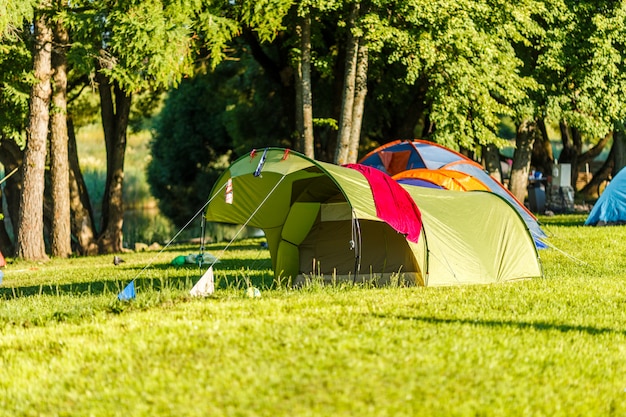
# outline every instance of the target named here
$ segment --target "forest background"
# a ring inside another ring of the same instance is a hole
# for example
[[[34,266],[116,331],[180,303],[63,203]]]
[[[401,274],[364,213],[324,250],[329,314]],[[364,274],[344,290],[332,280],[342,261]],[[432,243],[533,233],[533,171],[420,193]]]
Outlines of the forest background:
[[[149,117],[151,142],[147,179],[163,213],[180,226],[204,203],[214,179],[235,158],[256,147],[286,146],[314,158],[339,163],[355,162],[368,148],[400,138],[424,138],[446,145],[479,160],[493,176],[500,176],[500,148],[514,142],[509,189],[523,200],[531,167],[550,173],[555,161],[551,139],[561,142],[559,162],[572,163],[573,185],[579,170],[606,149],[611,151],[579,195],[594,196],[599,184],[626,164],[623,123],[625,119],[626,3],[610,1],[522,0],[509,2],[496,0],[298,1],[274,0],[217,2],[202,0],[157,1],[53,0],[13,2],[0,1],[0,163],[9,176],[4,183],[2,209],[9,214],[0,224],[0,251],[31,261],[81,254],[120,252],[124,246],[124,190],[130,132],[144,130]],[[77,128],[100,124],[107,161],[100,208],[94,209],[78,156]]]

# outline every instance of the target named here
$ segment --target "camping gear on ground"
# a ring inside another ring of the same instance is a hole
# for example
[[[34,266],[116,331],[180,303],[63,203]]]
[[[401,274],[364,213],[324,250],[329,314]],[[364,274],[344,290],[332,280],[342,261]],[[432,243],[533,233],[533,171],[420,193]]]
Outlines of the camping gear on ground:
[[[626,169],[621,169],[613,179],[609,183],[594,205],[585,222],[585,225],[597,225],[595,226],[609,225],[626,224]]]
[[[548,185],[546,203],[548,209],[555,213],[570,213],[574,211],[574,201],[575,191],[571,183],[571,164],[565,164],[555,163],[553,168],[551,180]]]
[[[365,155],[358,163],[372,166],[394,177],[404,171],[422,168],[433,170],[446,170],[463,172],[473,177],[485,185],[490,191],[499,195],[509,201],[522,217],[530,230],[538,247],[545,247],[541,239],[548,237],[539,225],[536,217],[500,183],[488,174],[481,165],[457,152],[432,142],[414,139],[416,140],[399,140],[382,145]]]
[[[384,283],[399,277],[412,284],[428,286],[501,282],[542,276],[540,261],[531,235],[520,215],[502,198],[490,192],[458,192],[400,185],[383,172],[361,165],[339,166],[314,160],[296,152],[277,148],[267,148],[261,153],[255,151],[236,160],[219,178],[211,191],[205,215],[207,221],[246,225],[262,229],[266,237],[276,279],[289,279],[296,284],[312,277],[322,277],[326,281],[343,279]]]
[[[219,261],[215,256],[208,253],[201,253],[199,254],[179,255],[172,259],[171,264],[175,266],[181,266],[186,264],[190,264],[202,266],[204,264],[213,264],[219,262]]]

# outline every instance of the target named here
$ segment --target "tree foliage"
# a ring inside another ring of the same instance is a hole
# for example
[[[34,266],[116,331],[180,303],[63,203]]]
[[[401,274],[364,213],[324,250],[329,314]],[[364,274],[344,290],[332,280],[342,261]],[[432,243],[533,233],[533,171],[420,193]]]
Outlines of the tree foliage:
[[[269,0],[213,1],[205,0],[77,0],[49,13],[51,20],[66,22],[71,37],[68,58],[70,78],[91,87],[98,83],[108,89],[100,104],[103,116],[112,109],[113,118],[104,117],[108,149],[119,151],[109,162],[108,184],[118,184],[115,193],[121,194],[126,130],[129,116],[120,110],[131,108],[132,97],[152,95],[171,89],[156,131],[150,175],[152,186],[166,213],[185,221],[202,201],[218,171],[233,157],[258,147],[276,144],[293,147],[297,137],[295,98],[303,46],[296,31],[305,16],[310,23],[310,55],[309,123],[313,125],[316,159],[330,160],[335,153],[341,118],[342,98],[351,78],[344,78],[346,62],[352,62],[348,40],[356,40],[369,54],[362,92],[368,91],[360,134],[361,153],[369,146],[401,138],[424,137],[457,149],[478,150],[486,146],[505,143],[499,134],[502,116],[541,135],[545,123],[560,124],[574,164],[582,150],[582,142],[601,143],[626,117],[626,67],[626,6],[623,2],[582,0],[329,0],[317,1]],[[35,78],[29,75],[31,35],[27,22],[33,17],[34,0],[0,4],[0,140],[24,145],[28,110],[28,91]],[[188,211],[177,208],[181,201],[193,201]],[[351,9],[361,12],[351,20]]]
[[[529,12],[528,2],[522,1],[510,2],[486,0],[440,1],[409,0],[387,3],[387,14],[370,15],[368,23],[371,29],[367,35],[384,64],[399,65],[403,74],[403,82],[410,86],[417,86],[422,92],[426,121],[430,126],[431,139],[455,148],[462,147],[472,149],[479,144],[502,143],[497,134],[501,115],[514,115],[514,107],[534,85],[532,78],[521,75],[520,69],[523,64],[512,46],[512,41],[524,41]]]
[[[535,96],[534,101],[539,104],[539,110],[553,123],[564,122],[578,130],[592,141],[596,141],[612,130],[615,122],[626,117],[626,105],[621,98],[626,91],[624,60],[626,25],[626,7],[622,2],[550,0],[545,2],[544,12],[535,17],[541,29],[532,46],[534,51],[526,56],[526,65],[540,85],[540,96]]]
[[[227,61],[209,74],[183,80],[178,88],[170,92],[155,126],[155,134],[151,146],[152,157],[148,169],[148,178],[153,194],[159,201],[159,208],[179,226],[185,225],[204,204],[214,181],[229,164],[231,159],[247,152],[255,146],[280,145],[285,146],[289,136],[281,101],[264,77],[261,69],[250,56],[243,54],[239,60]]]
[[[530,16],[535,23],[528,35],[529,43],[517,43],[516,50],[524,63],[523,72],[536,80],[538,87],[527,96],[517,111],[517,118],[520,126],[530,120],[539,125],[552,124],[560,126],[561,140],[563,147],[559,160],[572,164],[572,184],[576,183],[579,164],[593,159],[599,150],[592,148],[588,153],[584,149],[584,143],[602,145],[616,126],[620,126],[625,115],[626,103],[621,99],[626,91],[624,71],[625,48],[624,39],[626,28],[624,19],[626,7],[623,2],[599,1],[548,0],[537,3],[536,12]],[[527,175],[520,175],[523,182],[518,188],[525,189]],[[547,133],[544,128],[538,139],[545,141]],[[551,172],[551,160],[542,168]],[[518,166],[530,166],[529,162]]]
[[[37,3],[37,0],[20,0],[16,1],[3,1],[0,5],[0,41],[9,38],[15,38],[17,34],[20,30],[24,22],[32,20],[34,7]]]
[[[28,45],[18,39],[5,39],[0,45],[0,140],[11,140],[15,142],[22,148],[25,143],[25,128],[27,124],[28,112],[29,84],[29,66],[32,66],[30,53]]]

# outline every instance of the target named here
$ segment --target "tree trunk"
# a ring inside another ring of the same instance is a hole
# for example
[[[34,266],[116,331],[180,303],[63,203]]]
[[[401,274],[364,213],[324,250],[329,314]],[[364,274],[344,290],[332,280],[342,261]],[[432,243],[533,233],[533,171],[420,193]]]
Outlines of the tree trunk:
[[[616,172],[614,169],[616,157],[617,149],[620,145],[618,143],[623,140],[623,134],[621,134],[616,131],[614,134],[614,141],[608,156],[598,171],[593,173],[593,178],[578,192],[587,198],[592,199],[598,198],[600,194],[600,185],[611,178],[611,174]],[[622,139],[615,139],[622,135]]]
[[[516,147],[513,158],[509,188],[511,192],[520,202],[524,202],[527,192],[528,180],[530,168],[531,157],[536,131],[536,125],[534,121],[526,119],[520,123],[517,130],[516,137]]]
[[[613,144],[614,154],[613,158],[614,164],[612,170],[612,176],[615,176],[626,164],[626,135],[622,129],[614,131],[613,138]]]
[[[34,60],[33,64],[35,80],[30,97],[30,110],[28,134],[24,158],[23,173],[23,188],[20,199],[20,207],[17,225],[16,238],[16,257],[28,260],[47,260],[44,239],[43,208],[45,165],[51,91],[50,77],[51,73],[51,53],[52,33],[47,20],[42,14],[35,18],[34,29],[35,38],[34,49]]]
[[[359,11],[359,1],[352,4],[348,25],[348,34],[344,74],[344,78],[341,113],[340,115],[338,135],[334,162],[339,165],[344,164],[348,162],[350,138],[351,138],[354,107],[358,45],[358,39],[352,33]]]
[[[368,46],[360,45],[358,49],[356,70],[355,95],[353,106],[352,125],[349,145],[348,160],[349,163],[357,163],[358,157],[362,122],[367,91],[368,55]]]
[[[554,164],[554,158],[551,141],[550,141],[544,119],[538,119],[537,122],[538,133],[537,138],[533,147],[533,154],[531,160],[531,162],[539,172],[540,171],[546,177],[551,175]]]
[[[3,190],[3,195],[9,213],[4,212],[4,218],[1,223],[8,236],[10,228],[14,233],[17,226],[17,220],[19,217],[19,202],[22,191],[22,173],[24,153],[14,141],[6,139],[0,141],[0,163],[5,167],[5,176],[17,168],[19,169],[2,184]],[[15,255],[15,246],[12,240],[7,242],[0,242],[0,250],[6,255]]]
[[[123,234],[122,230],[124,215],[123,196],[124,162],[127,139],[126,135],[129,118],[131,101],[131,95],[127,94],[116,85],[112,86],[107,76],[98,70],[96,77],[101,101],[101,113],[104,131],[107,159],[107,176],[102,205],[102,226],[97,240],[100,253],[115,253],[123,250]]]
[[[571,130],[565,121],[561,121],[559,124],[560,135],[561,135],[562,148],[561,152],[559,156],[559,162],[568,162],[573,156],[572,154],[576,152],[573,148],[573,141],[571,137]]]
[[[498,148],[495,145],[492,144],[483,146],[482,150],[483,156],[483,161],[485,168],[491,177],[492,177],[502,184],[502,171],[500,163],[500,157]]]
[[[314,158],[313,112],[312,96],[311,73],[311,24],[310,7],[303,18],[301,43],[302,85],[302,114],[303,118],[302,135],[302,149],[304,154],[310,158]]]
[[[305,144],[304,143],[304,138],[303,93],[303,57],[302,46],[303,42],[302,37],[303,36],[302,29],[304,18],[297,20],[295,27],[296,36],[300,38],[301,50],[301,55],[299,60],[295,63],[296,69],[294,72],[295,82],[295,119],[297,139],[297,145],[295,149],[299,152],[304,153]]]
[[[2,206],[2,190],[0,187],[0,253],[5,254],[9,254],[13,253],[13,246],[10,237],[6,228],[5,228],[3,207]]]
[[[98,253],[98,248],[95,237],[96,235],[93,212],[86,185],[80,168],[73,124],[71,118],[68,118],[69,154],[69,180],[71,219],[71,228],[72,234],[76,239],[78,252],[82,255],[94,255]]]
[[[0,221],[0,252],[6,255],[13,255],[15,248],[9,232],[17,219],[19,208],[19,197],[21,194],[20,187],[22,182],[19,168],[22,164],[22,152],[16,144],[12,140],[4,138],[0,142],[0,163],[4,168],[4,175],[0,180],[3,184],[0,184],[0,212],[2,215]],[[4,202],[6,202],[7,211],[4,211]]]
[[[69,183],[68,144],[67,115],[67,61],[65,49],[69,41],[69,34],[62,21],[56,21],[54,33],[57,47],[53,51],[52,55],[53,75],[53,93],[52,97],[53,109],[51,120],[51,137],[50,156],[52,209],[51,246],[51,255],[63,258],[68,257],[71,253],[70,200]]]

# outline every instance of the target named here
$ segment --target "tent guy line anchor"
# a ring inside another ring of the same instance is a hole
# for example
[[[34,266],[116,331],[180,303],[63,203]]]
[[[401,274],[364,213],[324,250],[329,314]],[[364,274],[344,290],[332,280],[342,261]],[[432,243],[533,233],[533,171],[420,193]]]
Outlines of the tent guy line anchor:
[[[221,191],[225,188],[226,184],[224,184],[218,192],[216,192],[214,196],[207,201],[181,229],[177,232],[173,238],[169,240],[165,246],[156,254],[149,260],[148,264],[141,269],[124,289],[123,291],[118,294],[118,300],[122,301],[126,301],[131,298],[134,298],[134,283],[137,278],[149,267],[153,264],[155,259],[176,240],[177,237],[194,221],[197,216],[201,214],[204,210],[211,202],[214,198],[218,196]],[[213,262],[212,266],[216,262]]]
[[[165,247],[160,250],[150,261],[133,279],[118,296],[118,300],[122,301],[126,301],[135,297],[134,288],[134,283],[141,273],[147,269],[153,262],[156,257],[164,251],[178,236],[211,202],[216,196],[220,195],[221,191],[225,188],[226,184],[224,184],[221,188],[214,193],[213,197],[209,198],[207,202],[202,207],[168,243]],[[239,229],[234,236],[216,257],[211,264],[208,269],[210,269],[219,261],[221,257],[245,227],[278,187],[286,176],[284,174],[268,194],[248,218],[244,224]]]
[[[244,224],[240,227],[233,237],[216,257],[208,268],[207,271],[193,287],[189,293],[193,296],[205,296],[214,292],[213,275],[213,266],[219,261],[221,257],[241,232],[260,209],[277,188],[286,176],[284,174],[268,194],[265,198],[248,218]],[[217,195],[222,190],[218,190],[216,194]],[[202,281],[206,279],[206,284]]]

